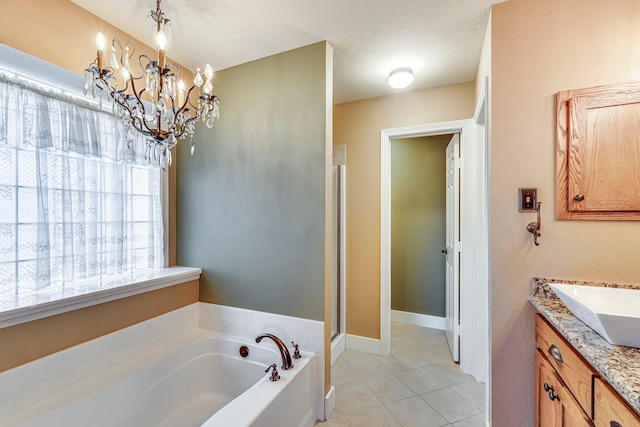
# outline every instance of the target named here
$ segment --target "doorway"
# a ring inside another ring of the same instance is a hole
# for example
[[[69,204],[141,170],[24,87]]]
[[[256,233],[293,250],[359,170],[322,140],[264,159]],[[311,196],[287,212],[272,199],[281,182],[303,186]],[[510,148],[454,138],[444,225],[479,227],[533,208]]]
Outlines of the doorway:
[[[391,234],[392,238],[391,259],[392,280],[391,289],[391,321],[399,323],[442,330],[446,330],[446,270],[444,266],[446,237],[446,182],[447,174],[445,162],[446,150],[453,135],[439,135],[420,137],[393,139],[391,146],[391,207]]]
[[[380,344],[381,354],[386,355],[390,353],[391,338],[390,333],[390,291],[391,269],[390,261],[391,235],[391,211],[390,207],[391,189],[390,183],[391,169],[390,155],[392,139],[460,133],[461,169],[460,175],[461,187],[460,201],[461,205],[460,229],[461,242],[465,249],[461,251],[460,264],[460,320],[462,331],[460,343],[461,350],[460,367],[463,372],[471,374],[478,380],[488,384],[489,357],[488,300],[487,222],[486,222],[488,206],[486,202],[488,193],[487,182],[486,140],[484,126],[474,119],[462,120],[381,130],[381,231],[380,245],[381,254],[380,289]],[[487,111],[484,107],[476,110]]]

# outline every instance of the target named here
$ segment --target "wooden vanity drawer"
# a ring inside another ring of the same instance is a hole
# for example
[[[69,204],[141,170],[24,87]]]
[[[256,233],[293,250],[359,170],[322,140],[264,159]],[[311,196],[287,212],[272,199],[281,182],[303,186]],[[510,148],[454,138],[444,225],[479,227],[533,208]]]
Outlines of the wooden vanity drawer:
[[[592,416],[592,383],[593,377],[598,377],[591,367],[573,348],[564,338],[560,336],[557,332],[541,315],[536,314],[536,338],[537,346],[545,356],[567,386],[582,408],[586,411],[588,415]]]
[[[640,415],[627,406],[609,387],[609,386],[599,379],[596,379],[594,385],[594,421],[596,427],[636,427],[640,426]]]

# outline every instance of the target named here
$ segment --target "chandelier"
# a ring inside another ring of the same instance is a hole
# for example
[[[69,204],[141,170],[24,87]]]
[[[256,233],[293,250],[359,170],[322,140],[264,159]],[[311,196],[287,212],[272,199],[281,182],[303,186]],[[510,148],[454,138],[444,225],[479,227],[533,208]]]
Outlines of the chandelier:
[[[152,59],[146,55],[138,55],[139,75],[135,76],[130,65],[135,53],[135,43],[129,40],[124,46],[116,37],[112,40],[109,59],[109,66],[105,66],[104,61],[106,42],[104,35],[99,32],[96,38],[97,57],[85,71],[84,94],[90,93],[102,99],[105,94],[112,99],[114,112],[117,112],[120,121],[127,130],[127,140],[130,145],[136,131],[146,136],[146,148],[145,157],[148,161],[155,160],[171,165],[171,150],[177,143],[179,139],[190,138],[191,155],[194,151],[194,140],[195,122],[199,120],[204,122],[209,128],[213,126],[214,120],[219,118],[219,98],[213,94],[213,68],[208,63],[202,71],[198,64],[194,63],[195,72],[192,86],[187,90],[183,80],[179,80],[180,67],[173,63],[167,63],[165,50],[170,21],[162,11],[160,6],[161,0],[157,0],[156,10],[151,10],[148,15],[149,31],[156,30],[157,59]],[[192,102],[192,93],[195,89],[198,94],[196,104]],[[120,68],[123,84],[119,83],[116,73]]]

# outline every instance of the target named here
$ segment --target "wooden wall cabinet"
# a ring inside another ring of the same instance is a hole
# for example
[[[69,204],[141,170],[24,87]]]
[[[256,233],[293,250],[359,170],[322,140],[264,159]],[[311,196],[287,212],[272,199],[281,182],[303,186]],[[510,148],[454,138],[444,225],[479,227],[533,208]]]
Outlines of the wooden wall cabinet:
[[[556,219],[640,220],[640,82],[627,83],[558,92],[556,96],[557,127],[556,132],[556,179],[557,183],[556,206]]]

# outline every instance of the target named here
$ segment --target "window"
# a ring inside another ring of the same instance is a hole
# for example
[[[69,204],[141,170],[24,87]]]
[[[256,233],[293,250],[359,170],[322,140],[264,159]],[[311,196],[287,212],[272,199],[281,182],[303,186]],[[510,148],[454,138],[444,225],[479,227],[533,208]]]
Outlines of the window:
[[[129,282],[138,274],[163,267],[163,228],[161,194],[162,170],[158,165],[150,165],[144,160],[145,142],[141,136],[129,141],[120,128],[117,117],[85,101],[5,73],[0,73],[0,312],[108,288],[120,282]]]

